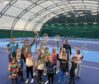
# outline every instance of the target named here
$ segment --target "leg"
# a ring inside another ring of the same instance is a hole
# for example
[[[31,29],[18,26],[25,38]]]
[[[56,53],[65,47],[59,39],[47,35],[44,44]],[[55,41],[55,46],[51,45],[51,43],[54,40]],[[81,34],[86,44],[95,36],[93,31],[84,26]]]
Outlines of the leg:
[[[21,80],[25,80],[23,78],[23,70],[20,70],[20,74]]]
[[[33,80],[33,66],[30,67],[30,73]]]
[[[80,77],[81,65],[80,63],[78,66],[78,77]]]
[[[69,84],[73,83],[72,82],[72,77],[70,76]]]
[[[43,70],[38,70],[38,82],[41,82],[42,80],[42,76]]]
[[[10,63],[11,61],[11,54],[8,55],[9,61]]]
[[[54,74],[51,74],[51,80],[52,84],[53,84],[54,80]]]
[[[40,74],[40,70],[38,70],[38,75],[37,79],[38,77],[38,82],[40,82],[40,77],[41,79]]]
[[[80,70],[81,66],[79,65],[82,65],[78,63],[77,66],[77,73],[76,74],[79,79],[80,76]]]
[[[26,66],[26,67],[27,79],[29,79],[29,67]]]
[[[64,79],[64,75],[65,73],[61,71],[60,74],[59,79],[60,77],[60,82],[62,82],[63,84]]]
[[[17,84],[17,78],[13,78],[15,79],[11,79],[11,84]]]
[[[28,84],[29,78],[29,67],[26,66],[26,70],[27,78],[25,82],[27,84]]]
[[[73,78],[72,81],[73,79],[73,84],[75,84],[75,77],[73,77]]]
[[[32,67],[28,67],[30,68],[30,72],[32,79],[31,78],[31,83],[35,82],[34,81],[33,77],[34,79],[33,74],[33,66],[30,66]]]
[[[50,84],[50,74],[46,74],[48,75],[48,84]]]

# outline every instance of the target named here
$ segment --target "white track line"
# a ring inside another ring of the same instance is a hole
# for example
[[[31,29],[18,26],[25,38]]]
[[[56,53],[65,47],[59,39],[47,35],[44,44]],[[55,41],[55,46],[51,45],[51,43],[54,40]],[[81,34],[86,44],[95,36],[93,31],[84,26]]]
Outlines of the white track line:
[[[81,48],[83,49],[84,48],[88,45],[87,44],[86,42],[85,44],[83,44]]]
[[[83,65],[80,66],[84,67],[94,69],[99,70],[99,68],[89,66]],[[57,70],[56,74],[60,73],[59,72],[59,70]],[[48,79],[45,83],[46,84],[48,83]]]
[[[89,66],[83,65],[80,66],[84,67],[94,69],[99,70],[99,68]]]

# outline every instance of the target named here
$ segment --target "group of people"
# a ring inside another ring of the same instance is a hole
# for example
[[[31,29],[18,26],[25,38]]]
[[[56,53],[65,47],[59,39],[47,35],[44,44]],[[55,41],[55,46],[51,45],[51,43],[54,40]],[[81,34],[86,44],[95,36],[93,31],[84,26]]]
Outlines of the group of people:
[[[48,84],[54,84],[54,82],[56,75],[57,70],[59,70],[60,74],[57,78],[58,78],[58,82],[61,84],[64,84],[64,80],[65,76],[69,76],[69,83],[67,84],[75,84],[75,77],[80,78],[80,72],[81,64],[83,59],[83,55],[80,53],[80,49],[78,48],[77,48],[75,56],[71,57],[72,52],[70,44],[69,45],[68,40],[65,40],[61,48],[60,47],[60,52],[57,52],[56,48],[52,48],[52,52],[50,52],[49,47],[45,46],[42,42],[39,47],[35,53],[37,57],[37,60],[33,58],[32,50],[31,48],[35,43],[36,39],[33,39],[31,45],[28,39],[24,41],[23,47],[21,49],[18,47],[18,43],[15,42],[15,38],[11,38],[11,42],[7,45],[7,48],[9,55],[8,54],[9,60],[9,68],[8,66],[9,73],[9,77],[11,80],[11,84],[18,84],[18,80],[22,80],[23,82],[24,78],[23,74],[24,72],[24,67],[26,67],[26,77],[25,83],[28,84],[29,82],[29,75],[31,75],[31,79],[30,83],[33,83],[34,81],[35,80],[37,81],[37,84],[44,84],[43,79],[44,81],[43,76],[46,75],[47,75],[48,80]],[[37,76],[37,78],[35,79],[33,73],[35,72]],[[59,63],[59,68],[58,66]]]

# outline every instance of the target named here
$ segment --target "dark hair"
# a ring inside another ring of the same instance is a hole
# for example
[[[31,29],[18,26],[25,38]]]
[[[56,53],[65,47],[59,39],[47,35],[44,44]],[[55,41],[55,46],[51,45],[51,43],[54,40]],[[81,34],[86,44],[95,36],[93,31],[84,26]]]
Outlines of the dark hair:
[[[29,41],[29,39],[25,39],[27,40],[24,40],[24,42]]]
[[[72,56],[72,60],[76,59],[78,58],[74,56],[73,58]]]
[[[32,55],[32,53],[30,52],[27,53]]]
[[[45,50],[49,49],[49,47],[47,47],[43,50]]]
[[[14,60],[16,61],[15,57],[12,57],[11,62]]]

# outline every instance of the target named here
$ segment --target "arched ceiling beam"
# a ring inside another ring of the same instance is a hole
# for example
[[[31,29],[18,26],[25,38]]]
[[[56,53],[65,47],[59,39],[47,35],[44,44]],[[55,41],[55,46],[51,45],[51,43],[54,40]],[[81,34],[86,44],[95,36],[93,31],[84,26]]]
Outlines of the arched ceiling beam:
[[[47,6],[45,10],[45,8],[40,10],[40,11],[35,14],[34,16],[29,18],[24,26],[24,29],[25,31],[29,23],[33,21],[33,19],[34,19],[43,13],[50,10],[51,9],[55,8],[56,7],[64,5],[60,3],[56,3],[56,4],[48,6],[48,8]],[[49,12],[54,14],[56,13],[53,12]]]
[[[54,8],[54,6],[56,5],[56,7],[61,6],[60,3],[57,3],[51,6],[49,6],[45,9],[40,10],[38,13],[35,14],[33,17],[31,17],[26,22],[25,26],[24,26],[24,32],[26,29],[29,23],[34,20],[33,19],[35,19],[37,16],[41,15],[43,13],[50,10],[51,8]],[[77,9],[74,9],[74,10],[77,10]],[[72,11],[71,9],[67,6]],[[63,1],[62,3],[64,3]],[[65,1],[66,2],[66,1]],[[65,4],[64,4],[65,5]]]
[[[2,10],[0,13],[0,18],[4,15],[7,10],[17,2],[17,0],[11,0]]]
[[[21,17],[33,8],[38,5],[45,2],[46,1],[48,0],[37,0],[37,2],[35,2],[30,5],[25,9],[17,16],[13,22],[12,26],[11,27],[11,35],[12,37],[13,30],[16,24]]]
[[[38,24],[40,23],[45,24],[41,21],[44,21],[48,15],[52,14],[50,13],[48,14],[47,14],[37,21],[37,22],[34,26],[32,30],[33,31],[35,31]],[[59,10],[55,10],[55,12],[59,12],[56,14],[59,15],[67,11]],[[55,17],[56,16],[53,16],[48,19]]]

